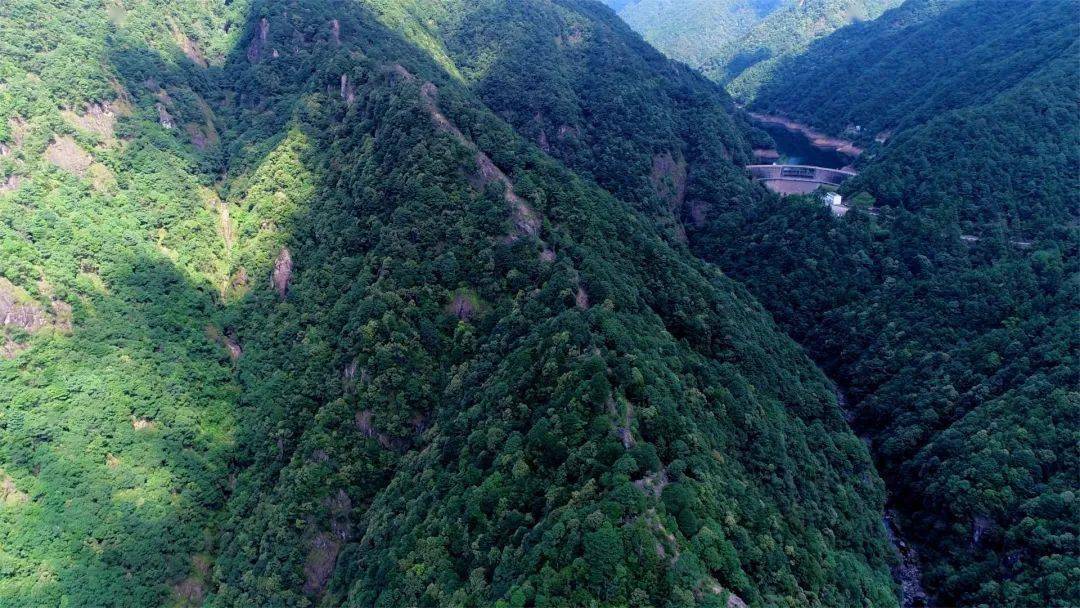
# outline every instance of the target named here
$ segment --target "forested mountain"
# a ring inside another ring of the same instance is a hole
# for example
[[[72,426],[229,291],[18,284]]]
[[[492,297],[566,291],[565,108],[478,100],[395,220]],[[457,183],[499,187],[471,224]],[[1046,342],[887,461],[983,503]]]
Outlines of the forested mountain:
[[[689,76],[680,82],[684,95],[662,95],[641,114],[634,112],[633,86],[580,87],[576,69],[612,47],[603,35],[586,32],[573,63],[549,61],[558,36],[469,35],[463,48],[498,48],[530,68],[503,73],[480,71],[471,74],[472,86],[521,131],[542,142],[549,134],[531,121],[535,91],[551,94],[589,117],[634,117],[619,130],[608,120],[572,125],[594,151],[617,152],[627,161],[606,171],[571,149],[548,145],[548,152],[589,173],[610,190],[651,210],[650,199],[668,200],[693,250],[745,281],[771,311],[849,391],[855,423],[868,436],[892,484],[904,529],[922,547],[927,586],[943,605],[1073,605],[1080,594],[1075,551],[1077,508],[1072,496],[1077,463],[1077,221],[1078,127],[1075,74],[1069,68],[1076,25],[1065,6],[1018,3],[1007,8],[977,1],[957,8],[929,39],[946,46],[987,36],[986,24],[1025,22],[1018,13],[1046,13],[1034,22],[1052,24],[1019,37],[1023,45],[996,43],[984,48],[990,71],[1012,64],[1019,73],[992,82],[969,80],[967,92],[951,88],[963,72],[946,63],[923,75],[943,88],[915,90],[917,99],[988,99],[986,103],[936,115],[923,129],[898,132],[860,164],[863,174],[842,192],[859,209],[838,221],[814,200],[778,199],[752,187],[732,173],[728,159],[741,160],[740,152],[730,153],[698,122],[723,111],[726,100],[707,94],[707,83]],[[462,29],[445,28],[440,35],[452,50]],[[938,51],[910,49],[911,61],[926,61]],[[835,73],[857,73],[863,64],[831,66]],[[933,21],[929,6],[905,8]],[[811,84],[791,88],[793,104]],[[619,71],[612,66],[603,76],[618,82]],[[674,124],[654,117],[689,117]]]
[[[731,94],[744,101],[752,100],[761,84],[771,81],[771,75],[779,61],[801,53],[813,41],[851,23],[876,18],[886,9],[900,5],[903,0],[604,0],[629,24],[649,42],[670,56],[697,68],[714,80],[724,85]]]
[[[1077,236],[1080,114],[1075,66],[1080,28],[1074,3],[913,2],[876,21],[842,30],[779,70],[775,81],[762,89],[758,104],[830,130],[858,123],[865,139],[880,135],[859,165],[861,173],[842,193],[881,210],[879,218],[857,213],[838,223],[815,205],[778,204],[736,214],[709,226],[705,255],[747,282],[835,377],[851,387],[861,429],[869,435],[898,506],[911,513],[908,528],[922,543],[927,584],[946,605],[1072,605],[1080,598],[1076,535],[1080,514],[1073,499],[1078,462],[1075,448],[1080,367],[1077,361]]]
[[[408,3],[391,1],[115,2],[17,0],[0,5],[0,307],[4,333],[0,373],[1,603],[9,605],[412,606],[893,606],[896,601],[881,513],[884,491],[864,446],[846,426],[828,381],[747,292],[680,244],[686,173],[709,196],[755,193],[730,162],[746,160],[747,138],[722,92],[646,47],[598,3],[565,1]],[[687,159],[718,170],[711,177],[686,170]]]
[[[849,388],[859,430],[867,434],[899,508],[908,514],[907,531],[921,543],[926,585],[946,605],[1073,605],[1080,596],[1075,532],[1080,515],[1074,502],[1079,368],[1077,360],[1077,236],[1080,115],[1075,65],[1080,31],[1075,2],[927,2],[913,0],[875,21],[840,30],[780,68],[755,102],[758,109],[783,113],[836,134],[843,130],[869,144],[858,166],[861,174],[841,190],[858,208],[877,207],[876,216],[856,211],[838,222],[814,202],[771,201],[728,213],[689,235],[697,251],[744,281],[834,377]]]
[[[1075,2],[1006,3],[994,11],[981,2],[941,2],[914,0],[874,22],[842,30],[783,67],[775,82],[764,88],[756,104],[759,109],[784,113],[834,133],[858,124],[862,140],[871,146],[869,162],[856,187],[868,190],[883,202],[912,209],[929,207],[957,215],[963,231],[976,235],[1001,229],[1024,242],[1061,227],[1076,216],[1076,154],[1080,144],[1074,59],[1080,54],[1080,23]],[[887,146],[873,146],[873,138],[889,141]]]

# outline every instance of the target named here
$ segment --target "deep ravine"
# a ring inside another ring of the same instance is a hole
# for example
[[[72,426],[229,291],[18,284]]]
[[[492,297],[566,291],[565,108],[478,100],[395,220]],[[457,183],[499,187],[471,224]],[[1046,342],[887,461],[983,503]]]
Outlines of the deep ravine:
[[[917,548],[905,539],[897,510],[891,506],[892,498],[890,494],[887,500],[886,507],[882,520],[889,540],[897,554],[899,563],[891,569],[893,576],[901,588],[901,608],[924,608],[930,605],[930,600],[921,583],[922,575]],[[838,405],[849,425],[855,416],[849,407],[846,391],[833,381]],[[869,438],[859,434],[860,439],[869,446]]]

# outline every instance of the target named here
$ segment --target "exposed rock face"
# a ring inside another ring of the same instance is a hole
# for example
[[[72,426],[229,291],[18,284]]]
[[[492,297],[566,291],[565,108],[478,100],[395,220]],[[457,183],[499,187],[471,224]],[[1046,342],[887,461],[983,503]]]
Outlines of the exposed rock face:
[[[81,177],[86,173],[93,161],[92,156],[77,145],[73,138],[67,136],[61,136],[54,139],[46,151],[45,155],[47,160],[59,168]]]
[[[206,337],[213,342],[225,347],[230,356],[230,360],[235,363],[243,354],[243,350],[236,337],[231,330],[223,334],[218,328],[212,325],[206,325],[205,330]]]
[[[202,583],[197,579],[193,577],[189,577],[178,583],[173,585],[172,589],[175,596],[185,604],[192,605],[201,605],[204,600],[205,592]]]
[[[139,418],[133,415],[131,417],[131,425],[134,430],[147,430],[155,428],[155,424],[152,420],[145,418]]]
[[[44,294],[50,297],[51,313],[22,289],[14,285],[6,279],[0,277],[0,358],[11,358],[28,347],[4,336],[3,329],[14,328],[29,333],[35,333],[48,328],[68,333],[72,326],[72,313],[70,305],[51,296],[51,290],[43,280],[39,285]]]
[[[982,516],[978,516],[974,518],[972,525],[972,535],[971,546],[975,547],[979,546],[984,535],[993,527],[994,523],[992,519]]]
[[[748,608],[748,604],[738,596],[733,593],[729,591],[728,600],[727,598],[726,607],[729,608]]]
[[[538,137],[538,144],[541,149],[545,152],[550,152],[551,148],[549,140],[546,132],[542,130]]]
[[[438,129],[449,133],[461,144],[474,151],[477,171],[472,184],[477,187],[483,187],[490,183],[497,182],[503,185],[505,200],[512,205],[511,222],[513,226],[513,233],[508,237],[511,241],[524,236],[534,236],[538,234],[542,223],[537,213],[522,199],[514,192],[512,183],[508,176],[491,161],[492,160],[459,130],[440,110],[437,103],[438,88],[430,81],[421,86],[421,98],[423,105]]]
[[[341,74],[340,93],[341,97],[347,104],[351,105],[355,99],[355,86],[350,83],[347,74]]]
[[[885,514],[883,521],[889,539],[899,555],[900,561],[898,565],[893,568],[893,576],[900,583],[901,591],[901,608],[918,608],[930,605],[930,599],[921,584],[921,572],[918,551],[914,546],[908,544],[903,538],[895,511],[888,510]]]
[[[659,498],[664,488],[669,484],[669,480],[666,469],[661,469],[658,473],[647,473],[642,479],[634,481],[633,484],[643,492]]]
[[[11,359],[15,357],[20,353],[28,348],[28,344],[23,344],[10,340],[4,339],[6,340],[0,341],[0,359]]]
[[[331,34],[331,39],[335,45],[340,45],[340,24],[338,19],[334,19],[330,22]]]
[[[175,123],[171,115],[163,103],[157,103],[156,106],[159,118],[159,122],[165,129],[172,129],[175,127]]]
[[[427,417],[420,413],[416,413],[410,420],[413,431],[416,435],[422,435],[426,431],[429,426],[429,422]]]
[[[588,295],[584,288],[578,285],[575,295],[575,304],[579,309],[584,310],[589,307],[589,300]]]
[[[16,190],[21,185],[23,178],[18,175],[10,175],[0,182],[0,193],[10,192]]]
[[[343,389],[346,394],[351,394],[355,392],[356,386],[356,374],[358,367],[358,361],[354,358],[342,371],[342,377]]]
[[[256,63],[261,60],[263,52],[269,33],[269,22],[264,16],[259,22],[256,35],[252,40],[248,47],[246,55],[249,62]]]
[[[466,293],[459,293],[454,296],[450,306],[451,312],[461,320],[468,320],[476,314],[476,305],[472,298]]]
[[[373,414],[372,410],[361,410],[355,414],[355,422],[357,427],[365,437],[374,438],[377,434],[372,424]]]
[[[323,592],[332,574],[341,546],[350,538],[350,527],[349,518],[352,506],[351,499],[342,488],[336,494],[326,499],[325,503],[330,513],[330,531],[317,534],[311,541],[309,553],[304,568],[305,577],[304,592],[310,595],[318,595]]]
[[[25,503],[29,500],[28,495],[18,489],[13,479],[0,469],[0,504],[8,506]]]
[[[49,316],[42,307],[22,290],[15,286],[6,279],[0,277],[0,324],[9,327],[15,327],[31,333],[40,330],[50,324]]]
[[[194,123],[189,123],[185,125],[185,129],[192,143],[197,149],[201,151],[205,150],[208,144],[208,138],[203,132],[200,126]]]
[[[278,294],[280,298],[284,299],[287,295],[293,270],[293,262],[289,248],[283,247],[277,256],[271,276],[271,286]]]
[[[340,544],[329,532],[324,532],[317,535],[312,541],[309,553],[304,569],[305,577],[304,592],[310,595],[316,595],[322,592],[330,578],[340,549]]]
[[[13,149],[17,150],[21,148],[24,141],[30,130],[30,126],[25,120],[18,116],[12,116],[8,122]]]
[[[195,42],[186,35],[175,28],[172,33],[174,40],[186,57],[199,66],[205,68],[208,64],[205,58]]]
[[[234,336],[226,334],[223,338],[223,342],[229,353],[231,361],[236,362],[241,357],[243,352],[242,348],[237,340]]]
[[[175,121],[164,103],[157,103],[155,107],[158,113],[159,122],[165,129],[173,129],[176,125]]]
[[[80,128],[95,133],[107,142],[113,141],[115,134],[116,113],[111,103],[99,104],[95,103],[87,105],[83,114],[79,114],[69,109],[62,113],[68,121]]]
[[[387,79],[387,83],[392,86],[402,81],[408,82],[414,80],[415,76],[400,64],[394,64],[386,70]]]
[[[679,157],[677,161],[671,152],[654,155],[651,168],[650,179],[658,196],[668,204],[670,208],[675,209],[683,203],[685,197],[687,176],[687,168],[685,160]]]

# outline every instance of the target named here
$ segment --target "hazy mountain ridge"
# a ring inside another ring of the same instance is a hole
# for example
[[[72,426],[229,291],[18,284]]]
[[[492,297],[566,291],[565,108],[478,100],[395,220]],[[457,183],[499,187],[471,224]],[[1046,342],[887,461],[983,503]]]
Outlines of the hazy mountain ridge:
[[[780,61],[803,52],[811,42],[851,23],[875,18],[887,9],[899,5],[902,0],[679,0],[638,0],[614,9],[648,41],[664,52],[697,68],[714,80],[724,85],[733,96],[745,102],[754,99],[760,86],[768,81]]]

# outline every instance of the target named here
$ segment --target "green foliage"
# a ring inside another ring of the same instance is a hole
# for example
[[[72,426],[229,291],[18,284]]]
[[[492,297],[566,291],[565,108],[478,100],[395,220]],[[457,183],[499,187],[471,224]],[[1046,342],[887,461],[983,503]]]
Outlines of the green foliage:
[[[736,98],[745,101],[753,100],[761,86],[772,81],[772,73],[785,59],[799,55],[815,40],[849,24],[876,18],[884,11],[900,4],[902,0],[634,0],[625,2],[604,1],[649,42],[667,54],[696,68],[725,87]]]
[[[867,142],[881,129],[896,128],[885,146],[872,146],[843,195],[859,210],[838,221],[815,200],[779,199],[743,188],[716,162],[687,145],[678,148],[689,163],[685,204],[680,211],[692,249],[742,280],[835,378],[850,388],[849,402],[859,426],[870,438],[905,517],[906,529],[921,546],[927,585],[947,605],[1070,605],[1078,595],[1071,523],[1077,520],[1067,477],[1076,467],[1073,437],[1078,369],[1076,358],[1076,191],[1080,149],[1074,67],[1076,23],[1070,3],[911,3],[875,21],[841,30],[784,66],[762,94],[762,106],[838,131],[858,123]],[[624,193],[628,175],[592,171],[593,178],[613,192]],[[1056,505],[1037,517],[1030,510],[1043,503]],[[576,158],[557,148],[553,153],[574,166]],[[640,123],[637,138],[653,133],[650,123]]]
[[[895,605],[881,520],[883,486],[838,412],[826,380],[744,289],[664,238],[677,227],[649,174],[658,154],[717,159],[709,188],[748,190],[726,158],[745,159],[747,147],[721,93],[647,48],[601,8],[582,3],[265,2],[245,3],[6,3],[0,94],[4,175],[21,179],[0,197],[0,273],[50,316],[49,329],[17,333],[12,358],[0,361],[0,461],[3,497],[0,602],[9,605],[416,606],[721,605],[730,591],[753,605]],[[514,112],[502,87],[539,103],[551,139],[565,125],[580,134],[557,144],[578,175],[515,132],[536,108]],[[546,60],[564,82],[549,95],[514,74],[540,76]],[[628,162],[641,173],[607,193],[587,178],[617,176]],[[634,121],[656,126],[620,148]],[[584,108],[616,94],[605,119]],[[677,113],[652,107],[652,94],[678,103]],[[70,333],[62,322],[63,302],[73,309]],[[699,127],[711,135],[677,146]],[[525,59],[541,40],[549,55]],[[507,175],[511,198],[489,166]],[[627,74],[603,69],[630,61]]]
[[[839,31],[790,63],[761,94],[759,104],[831,130],[858,123],[866,139],[885,128],[895,131],[884,145],[873,145],[860,163],[861,174],[841,190],[858,207],[877,206],[879,217],[855,211],[838,222],[814,201],[773,200],[725,214],[691,238],[697,251],[744,281],[831,374],[848,387],[857,425],[871,438],[881,468],[923,556],[926,584],[945,605],[1071,605],[1080,592],[1069,524],[1077,519],[1075,508],[1056,501],[1071,485],[1068,472],[1076,469],[1074,442],[1076,387],[1080,369],[1076,358],[1077,194],[1080,134],[1073,63],[1078,28],[1068,5],[1056,3],[958,3],[911,2],[878,20]],[[1032,506],[1051,502],[1061,506],[1033,516]]]

